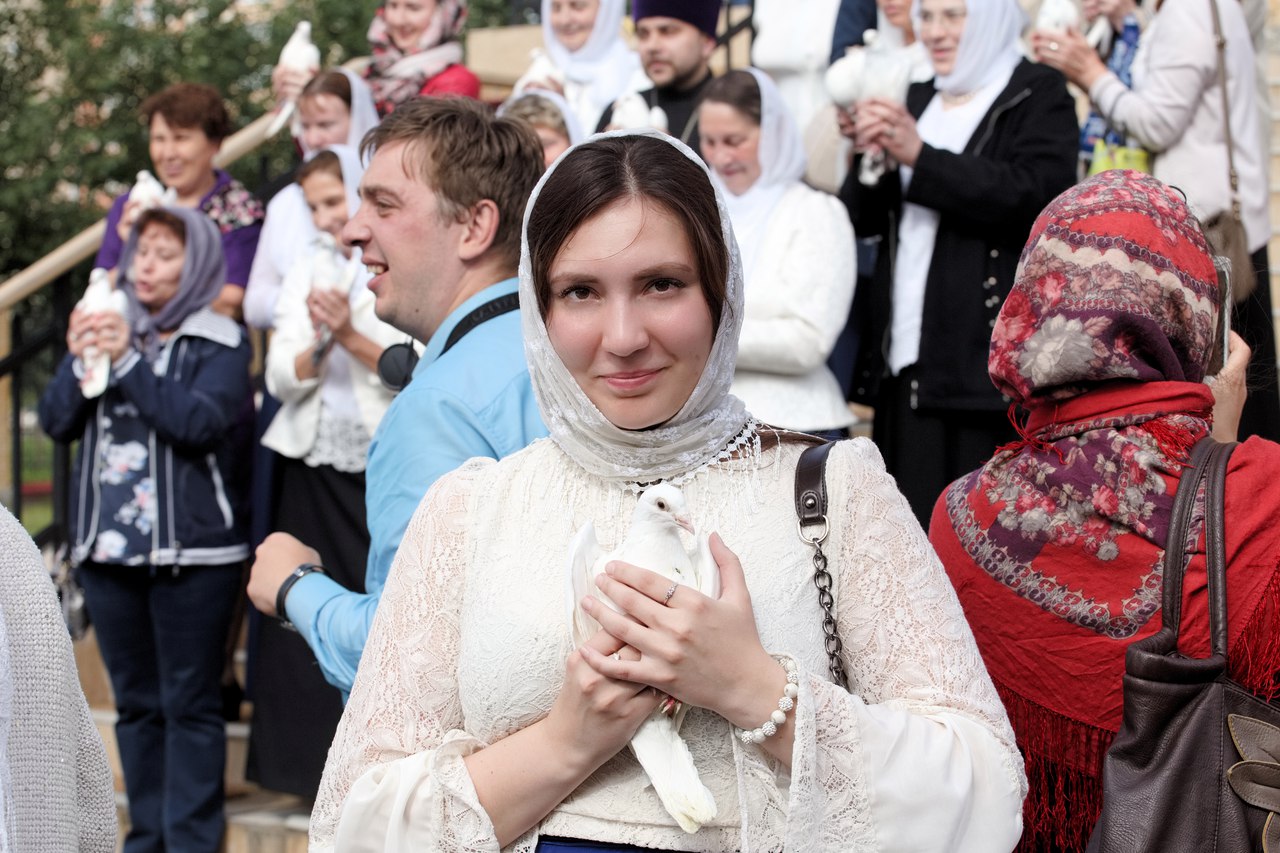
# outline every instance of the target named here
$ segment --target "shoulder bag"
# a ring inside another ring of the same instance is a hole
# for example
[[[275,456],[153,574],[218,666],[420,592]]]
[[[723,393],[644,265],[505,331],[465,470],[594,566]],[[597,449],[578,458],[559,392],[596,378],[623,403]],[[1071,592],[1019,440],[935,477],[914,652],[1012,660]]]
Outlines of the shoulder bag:
[[[1251,295],[1256,287],[1257,277],[1253,269],[1246,231],[1242,219],[1238,174],[1234,164],[1234,150],[1225,64],[1225,41],[1216,0],[1208,0],[1212,11],[1217,55],[1217,77],[1222,99],[1224,137],[1227,151],[1230,192],[1230,207],[1209,218],[1203,225],[1203,231],[1212,249],[1217,255],[1227,258],[1231,264],[1231,292],[1234,303],[1240,303]]]
[[[795,501],[800,539],[813,547],[814,580],[823,614],[824,645],[829,661],[829,671],[833,682],[845,690],[849,689],[847,676],[841,656],[842,647],[834,612],[834,599],[831,592],[832,580],[822,548],[830,529],[827,517],[827,496],[824,476],[826,460],[835,441],[809,447],[803,452],[797,464],[795,488]]]
[[[1280,723],[1280,707],[1261,700],[1227,677],[1227,616],[1223,498],[1227,463],[1235,444],[1220,444],[1206,436],[1192,451],[1192,467],[1183,473],[1174,502],[1165,559],[1161,631],[1130,646],[1126,653],[1121,727],[1103,762],[1103,808],[1087,849],[1104,853],[1162,853],[1280,851]],[[1202,659],[1185,658],[1177,651],[1187,535],[1201,480],[1205,480],[1204,515],[1212,655]]]

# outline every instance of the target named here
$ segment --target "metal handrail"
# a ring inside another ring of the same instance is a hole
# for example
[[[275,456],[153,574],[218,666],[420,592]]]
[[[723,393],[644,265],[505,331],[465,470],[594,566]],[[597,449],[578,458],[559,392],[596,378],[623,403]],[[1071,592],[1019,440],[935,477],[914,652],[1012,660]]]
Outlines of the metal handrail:
[[[105,217],[81,232],[35,262],[4,281],[0,286],[0,312],[9,310],[94,254],[101,245],[105,232]],[[226,139],[214,159],[214,165],[219,168],[227,166],[254,150],[266,140],[265,131],[273,115],[268,112]]]

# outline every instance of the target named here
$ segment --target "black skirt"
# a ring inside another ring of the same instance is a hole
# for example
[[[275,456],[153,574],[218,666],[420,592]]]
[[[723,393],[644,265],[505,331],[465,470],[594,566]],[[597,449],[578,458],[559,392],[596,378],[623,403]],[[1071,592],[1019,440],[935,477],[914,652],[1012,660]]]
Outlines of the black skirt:
[[[326,681],[312,652],[300,635],[283,627],[276,619],[262,619],[252,654],[252,695],[253,707],[247,777],[265,788],[314,800],[327,754],[343,709],[341,692]],[[348,589],[363,593],[365,570],[370,541],[366,523],[364,473],[345,473],[326,466],[310,467],[301,461],[278,456],[279,494],[274,529],[291,534],[318,551],[327,574]]]

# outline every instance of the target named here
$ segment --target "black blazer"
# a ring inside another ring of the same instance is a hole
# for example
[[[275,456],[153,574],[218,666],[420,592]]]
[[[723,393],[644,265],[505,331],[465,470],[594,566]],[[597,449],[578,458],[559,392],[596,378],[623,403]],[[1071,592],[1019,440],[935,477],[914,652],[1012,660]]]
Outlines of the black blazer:
[[[882,236],[871,287],[862,289],[853,316],[861,337],[851,397],[874,406],[886,365],[892,312],[892,271],[898,241],[897,227],[904,200],[938,210],[940,219],[934,252],[927,277],[915,395],[919,408],[1003,410],[1009,405],[989,380],[987,363],[991,332],[1001,304],[1011,289],[1019,255],[1040,210],[1076,181],[1079,130],[1073,100],[1059,71],[1023,59],[960,155],[924,144],[905,200],[898,175],[890,171],[874,188],[860,185],[855,164],[840,191],[859,237]],[[907,109],[918,119],[936,93],[932,82],[913,84],[907,94]]]

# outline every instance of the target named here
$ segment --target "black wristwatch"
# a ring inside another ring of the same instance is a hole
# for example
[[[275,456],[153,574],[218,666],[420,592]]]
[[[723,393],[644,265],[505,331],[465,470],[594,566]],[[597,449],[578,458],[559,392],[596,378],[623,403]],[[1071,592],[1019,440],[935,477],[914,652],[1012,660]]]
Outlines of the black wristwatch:
[[[279,587],[276,597],[276,605],[277,617],[285,628],[296,631],[296,627],[289,621],[286,610],[286,599],[294,584],[307,575],[314,572],[325,574],[323,567],[317,564],[309,563],[304,563],[295,568]]]

